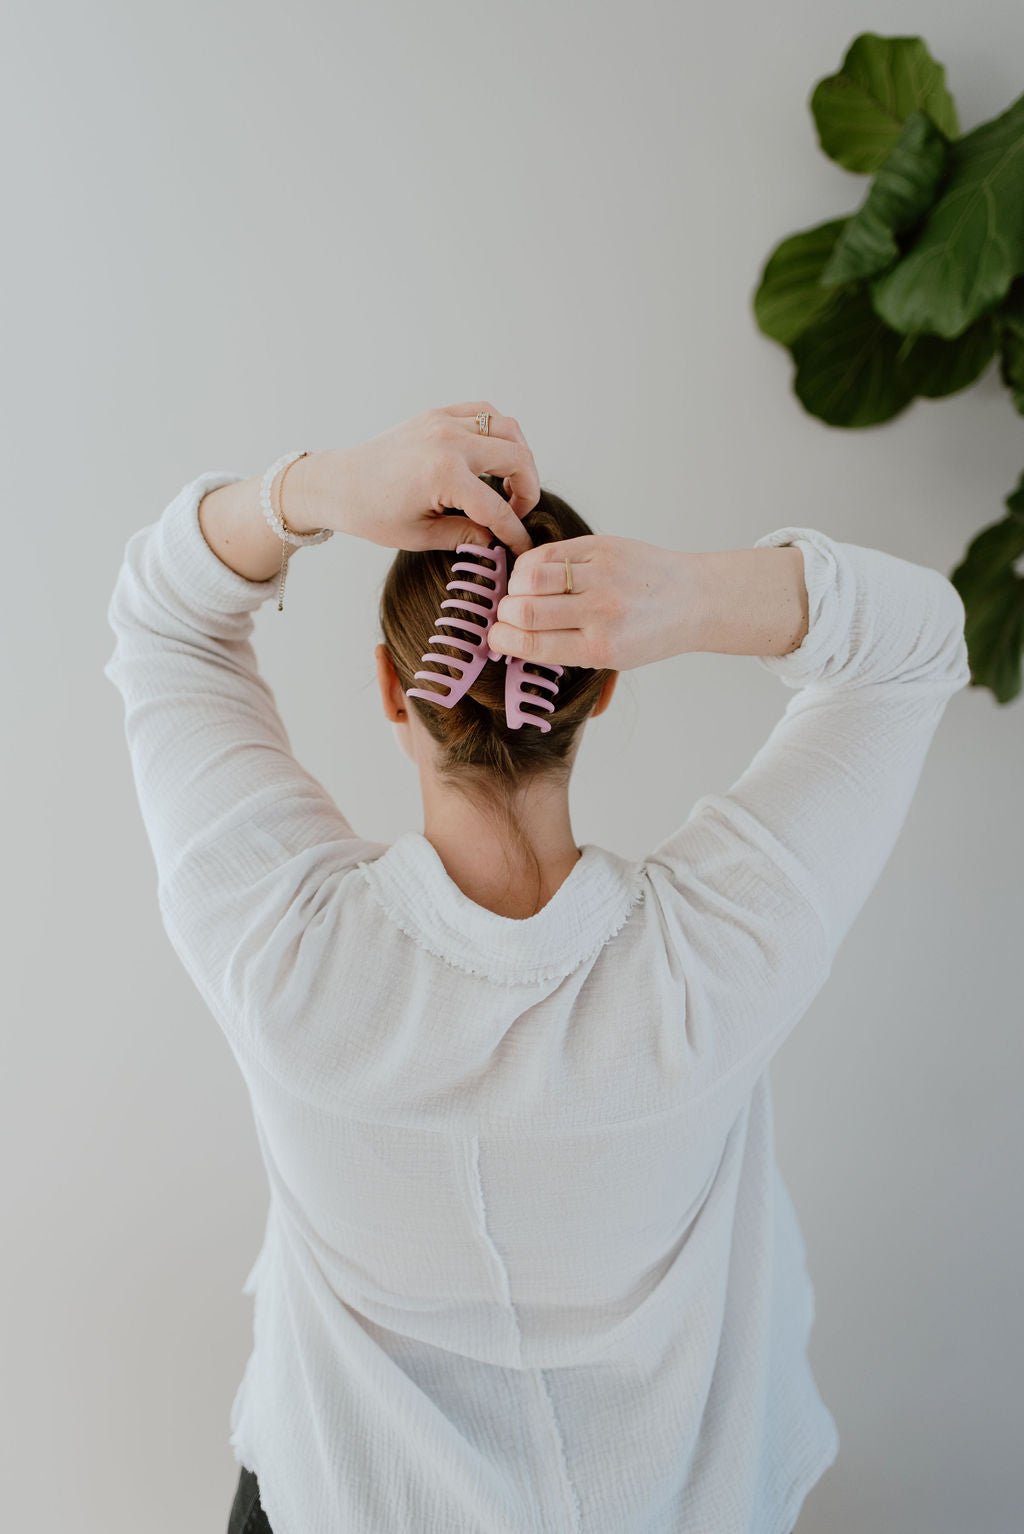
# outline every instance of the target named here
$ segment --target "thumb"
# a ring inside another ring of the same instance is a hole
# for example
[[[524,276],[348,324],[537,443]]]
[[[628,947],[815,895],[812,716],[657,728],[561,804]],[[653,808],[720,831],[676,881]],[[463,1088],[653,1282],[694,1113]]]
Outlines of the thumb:
[[[496,534],[474,521],[466,518],[444,515],[435,522],[436,538],[432,543],[432,547],[455,551],[459,544],[473,543],[486,548],[495,538]]]

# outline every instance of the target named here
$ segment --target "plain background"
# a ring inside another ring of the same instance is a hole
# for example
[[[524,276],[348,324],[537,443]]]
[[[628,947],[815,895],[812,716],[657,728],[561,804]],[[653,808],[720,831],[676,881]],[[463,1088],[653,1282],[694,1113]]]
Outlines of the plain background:
[[[229,1407],[250,1349],[251,1302],[239,1292],[262,1235],[267,1191],[243,1083],[228,1049],[164,936],[125,746],[122,701],[101,673],[114,645],[104,615],[127,538],[204,469],[256,474],[284,450],[352,444],[431,406],[482,397],[521,420],[545,484],[567,497],[596,529],[693,550],[742,547],[780,525],[808,525],[951,573],[978,530],[999,518],[1024,465],[1024,426],[992,368],[977,387],[868,431],[827,429],[796,402],[787,353],[757,332],[750,305],[765,260],[780,238],[858,207],[867,187],[820,152],[806,100],[860,31],[923,36],[948,71],[964,131],[1001,111],[1024,90],[1024,15],[1014,0],[985,8],[798,0],[726,6],[518,4],[71,4],[19,0],[7,9],[0,65],[4,165],[5,817],[2,1448],[5,1519],[12,1529],[221,1534],[238,1474],[227,1443]],[[810,1361],[841,1433],[840,1457],[804,1503],[799,1534],[1010,1534],[1020,1512],[1021,1200],[1022,700],[1001,709],[986,690],[964,688],[943,716],[901,839],[816,1001],[773,1065],[779,1158],[802,1219],[818,1301]],[[385,840],[422,825],[417,783],[382,714],[373,669],[376,603],[389,551],[340,536],[293,559],[284,613],[265,605],[254,642],[300,757],[364,835]],[[781,714],[790,694],[751,658],[692,654],[623,675],[611,711],[589,726],[572,790],[575,835],[639,857],[683,820],[697,796],[733,782]]]

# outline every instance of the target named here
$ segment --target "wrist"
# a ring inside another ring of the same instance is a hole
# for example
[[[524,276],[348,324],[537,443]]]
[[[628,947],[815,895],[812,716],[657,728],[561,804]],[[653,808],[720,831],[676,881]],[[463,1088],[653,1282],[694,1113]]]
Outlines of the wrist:
[[[694,554],[699,636],[692,648],[714,653],[771,656],[787,654],[799,646],[808,630],[808,602],[801,551],[793,546],[766,546]]]
[[[320,455],[312,452],[291,464],[279,486],[278,506],[285,525],[291,531],[302,534],[316,530],[325,524],[314,520],[318,513],[319,502],[316,487],[316,476],[311,477],[310,471],[313,466],[313,460]]]
[[[673,604],[675,617],[672,639],[674,654],[693,653],[707,648],[708,598],[704,555],[689,551],[673,551],[675,562],[676,597]]]
[[[282,487],[281,507],[287,527],[298,534],[328,529],[336,531],[343,530],[345,506],[349,499],[345,488],[349,473],[350,449],[328,449],[309,453],[290,467]]]

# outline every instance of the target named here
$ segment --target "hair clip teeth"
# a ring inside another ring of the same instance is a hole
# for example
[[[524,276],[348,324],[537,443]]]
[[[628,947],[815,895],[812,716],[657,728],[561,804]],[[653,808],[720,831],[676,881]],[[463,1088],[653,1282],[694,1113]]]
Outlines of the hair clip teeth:
[[[551,728],[550,720],[526,712],[526,707],[536,707],[553,713],[556,703],[538,694],[524,692],[524,683],[546,688],[556,695],[558,690],[558,683],[555,678],[563,674],[564,668],[559,665],[536,662],[528,662],[518,657],[506,656],[507,667],[506,671],[505,702],[506,721],[509,728],[516,729],[525,724],[532,724],[547,733]],[[527,673],[524,668],[528,664],[535,666],[537,671]],[[544,671],[555,674],[551,676],[543,675]]]
[[[487,642],[498,604],[507,591],[507,563],[505,546],[500,544],[483,549],[477,544],[460,544],[455,552],[472,557],[453,563],[453,570],[484,577],[493,584],[488,586],[464,580],[451,580],[446,585],[446,589],[466,592],[469,596],[448,598],[441,603],[442,612],[435,624],[435,630],[455,627],[473,636],[472,642],[441,632],[434,632],[427,643],[467,649],[471,658],[467,660],[440,652],[421,656],[424,661],[452,667],[460,673],[457,677],[443,676],[436,672],[416,671],[415,679],[439,682],[448,688],[447,694],[420,688],[407,689],[406,696],[420,697],[449,709],[460,701],[478,677],[487,661],[500,659]],[[461,610],[483,619],[483,623],[464,618],[442,616],[445,609]]]

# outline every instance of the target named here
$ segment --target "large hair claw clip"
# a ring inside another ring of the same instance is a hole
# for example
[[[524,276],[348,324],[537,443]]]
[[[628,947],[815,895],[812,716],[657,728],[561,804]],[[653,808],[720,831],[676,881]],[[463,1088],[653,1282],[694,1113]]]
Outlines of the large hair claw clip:
[[[454,597],[443,601],[435,629],[456,628],[461,634],[432,633],[428,643],[465,650],[467,659],[437,651],[422,654],[422,661],[450,668],[456,675],[426,670],[416,671],[415,679],[440,683],[447,692],[414,688],[407,689],[406,695],[422,698],[449,709],[464,697],[488,661],[506,661],[505,698],[506,722],[511,729],[529,723],[545,732],[551,729],[550,721],[525,711],[524,705],[552,712],[556,706],[552,700],[523,690],[525,682],[558,693],[557,676],[563,675],[563,666],[528,661],[492,651],[487,639],[501,598],[508,592],[507,548],[500,543],[484,548],[474,543],[457,545],[456,553],[467,557],[453,564],[453,571],[485,578],[489,585],[463,580],[448,581],[445,589],[465,592],[474,599]],[[467,612],[470,617],[444,616],[445,608]],[[526,673],[524,666],[530,665],[535,669]]]

